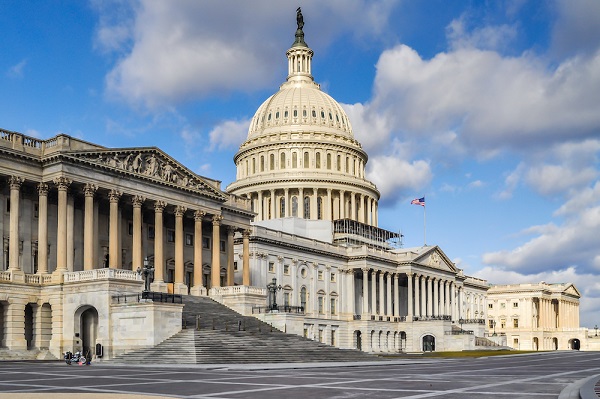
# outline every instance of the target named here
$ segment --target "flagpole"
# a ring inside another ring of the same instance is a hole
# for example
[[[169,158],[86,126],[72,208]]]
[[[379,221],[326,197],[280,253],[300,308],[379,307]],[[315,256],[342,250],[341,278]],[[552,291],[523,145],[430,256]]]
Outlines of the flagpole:
[[[424,246],[428,245],[426,243],[426,207],[424,204],[423,208],[424,212]]]

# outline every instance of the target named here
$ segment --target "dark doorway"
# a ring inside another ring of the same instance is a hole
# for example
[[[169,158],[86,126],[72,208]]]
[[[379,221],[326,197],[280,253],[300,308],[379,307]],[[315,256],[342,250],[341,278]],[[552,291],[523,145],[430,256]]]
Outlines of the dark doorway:
[[[580,350],[580,340],[575,338],[571,340],[570,341],[570,345],[572,350]]]
[[[81,348],[83,355],[93,354],[95,350],[96,340],[97,340],[98,318],[98,313],[96,309],[91,307],[81,313],[80,322],[80,328]]]
[[[27,345],[27,350],[33,349],[34,345],[34,327],[33,308],[31,304],[27,304],[25,307],[25,338]]]
[[[426,352],[431,352],[435,351],[435,339],[436,338],[431,335],[427,335],[423,337],[423,351]]]
[[[358,330],[355,332],[356,338],[356,347],[358,350],[362,350],[362,334],[360,330]]]

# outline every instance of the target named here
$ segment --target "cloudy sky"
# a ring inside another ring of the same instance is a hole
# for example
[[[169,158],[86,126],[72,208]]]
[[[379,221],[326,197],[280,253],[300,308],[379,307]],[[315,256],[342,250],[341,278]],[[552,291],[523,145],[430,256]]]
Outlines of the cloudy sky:
[[[25,1],[0,1],[0,127],[45,139],[62,132],[109,147],[158,146],[196,172],[222,181],[225,188],[236,177],[232,157],[246,136],[248,121],[262,102],[275,91],[288,73],[285,52],[294,41],[296,6],[303,6],[306,41],[315,52],[312,72],[322,88],[341,103],[352,121],[355,135],[370,156],[366,170],[381,192],[379,227],[404,233],[404,247],[421,246],[425,240],[423,207],[408,204],[414,198],[426,196],[426,241],[440,246],[465,272],[498,283],[539,282],[574,282],[582,293],[581,317],[584,327],[600,323],[600,0],[415,1],[368,0],[224,1]]]

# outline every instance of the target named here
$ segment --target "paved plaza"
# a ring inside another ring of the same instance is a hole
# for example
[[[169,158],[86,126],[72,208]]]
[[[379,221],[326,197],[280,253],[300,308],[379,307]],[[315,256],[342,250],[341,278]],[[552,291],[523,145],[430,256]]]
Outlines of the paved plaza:
[[[600,352],[561,351],[526,355],[455,359],[403,359],[389,362],[364,364],[340,364],[232,365],[153,367],[119,366],[97,363],[90,366],[68,366],[61,362],[0,362],[0,399],[40,398],[65,397],[61,393],[76,394],[81,398],[119,398],[123,394],[186,398],[259,398],[263,399],[358,398],[442,398],[446,399],[521,398],[544,399],[557,398],[563,389],[570,384],[600,372]]]

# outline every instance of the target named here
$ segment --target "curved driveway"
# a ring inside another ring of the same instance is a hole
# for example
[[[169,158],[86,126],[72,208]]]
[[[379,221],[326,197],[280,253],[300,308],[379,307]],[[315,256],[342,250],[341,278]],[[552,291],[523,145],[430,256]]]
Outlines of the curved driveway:
[[[121,398],[133,398],[139,395],[152,395],[181,398],[259,398],[263,399],[364,398],[420,398],[493,399],[514,398],[543,399],[557,398],[562,390],[570,384],[600,372],[600,352],[572,352],[560,351],[527,355],[456,359],[401,359],[389,362],[341,364],[204,365],[200,366],[146,367],[108,365],[97,362],[91,366],[68,366],[61,362],[0,362],[0,399],[53,398],[53,396],[64,398],[64,393],[76,394],[79,399]]]

